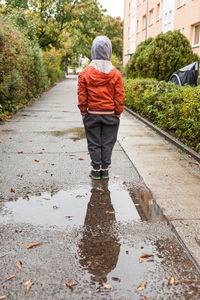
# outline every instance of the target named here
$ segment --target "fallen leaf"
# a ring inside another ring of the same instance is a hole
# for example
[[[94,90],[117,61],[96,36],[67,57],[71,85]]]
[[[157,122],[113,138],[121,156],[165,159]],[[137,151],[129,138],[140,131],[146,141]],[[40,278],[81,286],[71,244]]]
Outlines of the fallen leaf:
[[[54,209],[58,209],[59,207],[55,205],[53,207]]]
[[[153,199],[149,200],[149,205],[153,205],[153,200],[151,200]]]
[[[149,254],[142,254],[140,257],[140,261],[143,262],[152,262],[153,260],[152,256],[153,258],[153,255]]]
[[[6,295],[2,295],[1,297],[0,295],[0,300],[5,299],[8,297]]]
[[[24,284],[27,286],[26,289],[26,293],[28,293],[29,292],[32,285],[34,284],[31,279],[29,280]]]
[[[41,245],[41,243],[32,243],[28,245],[27,248],[28,249]]]
[[[142,296],[142,300],[148,300],[148,298],[144,296]]]
[[[106,211],[106,214],[115,214],[115,211]]]
[[[38,152],[38,154],[43,154],[43,152]]]
[[[103,188],[99,187],[97,187],[96,190],[104,192]]]
[[[29,142],[32,142],[32,140],[29,140]]]
[[[15,193],[15,189],[13,188],[11,188],[10,191],[14,193]]]
[[[175,282],[175,285],[178,285],[183,283],[188,284],[190,284],[195,283],[193,281],[189,280],[181,280],[183,281],[179,281]]]
[[[72,220],[73,216],[65,216],[65,219],[68,220]]]
[[[12,275],[8,277],[7,277],[5,281],[7,281],[11,279],[16,277],[16,275]]]
[[[120,278],[116,277],[114,277],[110,278],[114,281],[120,282],[121,281]]]
[[[39,160],[35,159],[34,161],[38,163],[41,162]]]
[[[54,166],[56,164],[53,163],[50,165]]]
[[[182,221],[179,222],[181,223],[185,226],[189,226],[189,223]]]
[[[71,284],[66,281],[65,280],[65,285],[71,289],[72,290],[74,290],[74,288]]]
[[[120,177],[117,175],[113,177],[116,179],[118,179]]]
[[[46,200],[50,200],[50,198],[45,198],[45,197],[42,199]]]
[[[48,173],[48,170],[45,170],[45,173]]]
[[[188,162],[189,165],[192,165],[194,163],[192,162]]]
[[[21,154],[24,152],[22,151],[16,153]]]
[[[59,234],[60,237],[64,237],[68,236],[68,234]]]
[[[105,283],[103,283],[103,286],[107,289],[111,289],[113,288],[109,285]]]
[[[145,289],[147,284],[148,283],[144,282],[142,284],[138,286],[137,290],[139,290],[140,291]]]
[[[21,261],[18,261],[16,265],[21,271],[23,265]]]
[[[85,160],[83,158],[79,158],[80,162],[81,161]]]
[[[20,179],[22,179],[24,175],[22,174],[23,175],[18,175],[16,176]]]
[[[174,276],[170,276],[168,283],[170,285],[175,284],[175,280]]]
[[[20,233],[22,232],[22,229],[16,229],[15,232]]]

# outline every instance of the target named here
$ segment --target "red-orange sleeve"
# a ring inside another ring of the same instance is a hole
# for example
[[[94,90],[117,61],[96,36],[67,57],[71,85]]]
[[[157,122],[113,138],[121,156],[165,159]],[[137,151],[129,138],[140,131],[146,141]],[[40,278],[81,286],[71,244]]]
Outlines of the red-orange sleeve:
[[[119,115],[123,112],[124,106],[125,96],[123,83],[121,74],[119,71],[118,76],[115,86],[115,97],[114,95],[115,111],[118,116]]]
[[[87,89],[87,85],[84,74],[84,72],[83,70],[80,74],[79,72],[78,83],[78,107],[83,115],[85,113],[87,112],[87,102],[88,96]]]

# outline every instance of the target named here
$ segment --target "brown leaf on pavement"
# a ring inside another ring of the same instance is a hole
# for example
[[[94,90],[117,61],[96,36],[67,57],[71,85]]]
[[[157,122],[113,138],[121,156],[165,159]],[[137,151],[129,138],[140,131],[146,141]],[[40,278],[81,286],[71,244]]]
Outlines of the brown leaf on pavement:
[[[73,284],[72,286],[69,282],[65,281],[65,285],[71,289],[73,292],[74,289]]]
[[[79,158],[80,162],[81,161],[85,160],[83,158]]]
[[[54,204],[53,209],[58,209],[59,207],[55,205]]]
[[[175,285],[178,285],[183,283],[188,284],[190,284],[195,283],[193,281],[189,280],[181,280],[183,281],[179,281],[175,282]]]
[[[59,234],[59,236],[64,238],[65,237],[69,235],[67,234]]]
[[[28,293],[29,292],[31,287],[34,283],[33,284],[32,279],[28,280],[25,284],[27,286],[26,289],[26,293]]]
[[[103,286],[107,289],[111,289],[113,288],[109,285],[105,283],[103,283]]]
[[[21,175],[17,175],[18,178],[21,179],[22,179],[24,175],[22,173]]]
[[[0,295],[0,300],[5,299],[8,297],[6,295],[2,295],[1,297]]]
[[[38,152],[38,154],[43,154],[43,152]]]
[[[115,211],[106,211],[106,214],[115,214]]]
[[[41,162],[39,160],[35,159],[34,161],[38,163]]]
[[[22,232],[22,229],[16,229],[15,232],[20,233]]]
[[[137,290],[140,290],[138,291],[143,290],[146,288],[147,283],[145,282],[142,283],[142,284],[138,286]]]
[[[27,248],[28,249],[30,249],[37,246],[41,245],[41,243],[32,243],[28,245]]]
[[[168,283],[170,285],[175,284],[175,280],[174,276],[170,276]]]
[[[11,279],[16,277],[17,276],[13,274],[13,275],[10,276],[5,279],[5,281],[11,280]]]
[[[182,221],[179,222],[185,226],[189,226],[189,223]]]
[[[72,221],[73,216],[65,216],[65,219],[70,221],[71,219]]]
[[[14,188],[12,188],[11,187],[10,192],[15,193],[16,192]]]
[[[153,258],[153,255],[151,254],[142,254],[140,257],[140,262],[152,262],[153,260],[152,256]]]
[[[23,154],[23,151],[18,151],[20,152],[16,152],[19,154]]]
[[[148,300],[148,298],[144,296],[142,296],[142,300]]]
[[[29,142],[32,142],[32,140],[29,140]]]
[[[21,271],[23,265],[21,261],[18,261],[16,265]]]

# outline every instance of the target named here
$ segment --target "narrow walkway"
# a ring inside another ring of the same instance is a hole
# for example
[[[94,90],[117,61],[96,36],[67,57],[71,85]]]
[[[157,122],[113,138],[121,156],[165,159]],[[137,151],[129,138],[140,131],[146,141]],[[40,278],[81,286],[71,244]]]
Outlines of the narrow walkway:
[[[147,185],[151,190],[155,199],[161,210],[173,226],[184,243],[198,264],[200,265],[200,165],[195,160],[184,154],[179,150],[157,134],[151,129],[125,111],[122,118],[119,135],[119,142],[135,166]]]

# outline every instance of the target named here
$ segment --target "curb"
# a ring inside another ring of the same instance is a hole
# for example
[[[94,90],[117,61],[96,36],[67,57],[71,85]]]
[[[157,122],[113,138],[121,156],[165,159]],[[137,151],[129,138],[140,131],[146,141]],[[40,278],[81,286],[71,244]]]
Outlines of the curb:
[[[125,110],[138,119],[148,126],[154,130],[166,139],[173,144],[178,148],[182,150],[193,157],[196,161],[200,162],[200,156],[199,154],[188,147],[181,142],[176,139],[169,134],[164,131],[158,127],[153,124],[142,117],[125,106]]]

